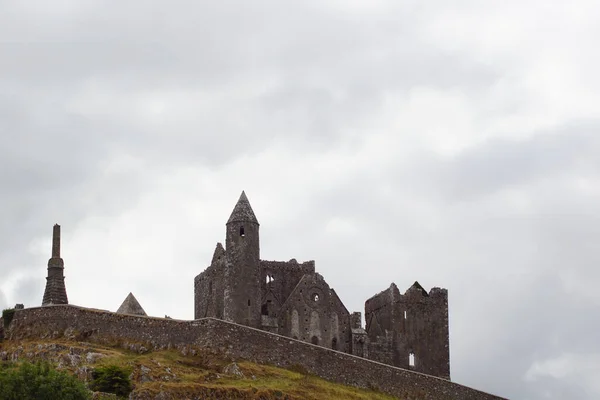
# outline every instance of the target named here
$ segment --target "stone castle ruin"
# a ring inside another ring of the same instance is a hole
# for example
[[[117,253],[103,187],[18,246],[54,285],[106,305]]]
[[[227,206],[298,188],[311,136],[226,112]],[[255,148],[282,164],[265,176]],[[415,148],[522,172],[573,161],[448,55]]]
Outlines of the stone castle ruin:
[[[129,294],[116,313],[69,305],[65,286],[64,263],[60,253],[60,225],[53,227],[52,256],[49,261],[42,307],[25,308],[21,305],[15,308],[14,316],[3,331],[4,323],[0,317],[0,339],[19,340],[40,338],[79,337],[91,342],[108,343],[137,343],[147,349],[177,348],[185,355],[197,350],[222,354],[226,357],[285,367],[300,366],[310,373],[335,382],[366,388],[376,388],[386,393],[403,398],[414,396],[428,400],[494,400],[502,398],[450,382],[447,289],[434,288],[427,292],[417,281],[402,295],[395,284],[365,301],[366,328],[362,326],[361,312],[349,312],[335,291],[315,269],[315,261],[266,261],[260,259],[259,223],[243,191],[226,224],[225,246],[217,244],[210,266],[194,279],[195,301],[195,319],[191,321],[149,317],[133,294]]]
[[[448,303],[447,289],[433,288],[429,293],[416,281],[403,295],[393,282],[389,288],[367,300],[365,304],[366,329],[362,327],[361,312],[349,312],[335,291],[315,269],[315,261],[299,263],[294,259],[287,261],[267,261],[260,258],[259,224],[246,195],[243,191],[226,224],[225,248],[221,243],[217,243],[210,266],[194,279],[195,303],[195,319],[211,317],[263,330],[383,363],[448,379],[450,378],[449,357]]]

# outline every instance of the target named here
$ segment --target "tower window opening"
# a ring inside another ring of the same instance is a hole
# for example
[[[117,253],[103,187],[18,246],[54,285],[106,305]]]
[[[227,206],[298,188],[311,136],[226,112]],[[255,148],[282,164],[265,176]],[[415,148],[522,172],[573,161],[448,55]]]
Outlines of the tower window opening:
[[[332,344],[331,347],[333,350],[337,350],[337,338],[333,338],[332,340]]]
[[[404,314],[404,319],[407,319],[407,312],[405,309]]]
[[[314,302],[318,302],[319,300],[319,294],[315,293],[314,295],[313,293],[312,299]]]
[[[415,367],[415,357],[414,353],[411,352],[409,355],[409,366],[411,367]]]
[[[251,301],[249,298],[247,304],[248,302],[248,306],[251,306]]]
[[[319,340],[317,336],[313,336],[311,339],[312,344],[317,345],[319,344]]]
[[[242,237],[246,236],[245,235],[244,227],[242,225],[240,228],[240,236]]]

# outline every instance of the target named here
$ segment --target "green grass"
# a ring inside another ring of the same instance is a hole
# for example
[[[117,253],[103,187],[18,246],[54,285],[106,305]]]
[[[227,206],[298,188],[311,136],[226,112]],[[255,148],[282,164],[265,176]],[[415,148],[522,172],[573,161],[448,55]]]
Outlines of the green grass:
[[[69,353],[82,354],[83,363],[79,366],[70,366],[67,362],[65,368],[75,372],[78,367],[86,365],[85,356],[88,352],[102,353],[104,357],[97,360],[91,367],[114,365],[131,369],[133,372],[134,394],[147,394],[149,398],[164,390],[180,398],[191,397],[234,399],[285,399],[330,400],[334,399],[365,400],[390,400],[394,397],[375,391],[336,384],[302,372],[301,368],[286,369],[243,361],[236,362],[244,377],[222,373],[230,361],[211,354],[202,354],[184,356],[175,350],[158,351],[139,354],[117,348],[86,343],[55,340],[53,341],[28,341],[16,342],[6,341],[0,345],[0,350],[11,352],[22,346],[21,355],[29,354],[32,359],[42,357],[54,362]],[[47,347],[52,344],[58,344],[54,353]]]

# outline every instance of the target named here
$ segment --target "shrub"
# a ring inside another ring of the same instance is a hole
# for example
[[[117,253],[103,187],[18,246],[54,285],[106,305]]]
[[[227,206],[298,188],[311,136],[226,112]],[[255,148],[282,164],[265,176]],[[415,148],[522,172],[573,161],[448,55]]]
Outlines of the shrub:
[[[127,397],[133,389],[131,381],[129,377],[131,371],[114,365],[109,366],[97,367],[92,373],[92,380],[90,383],[90,388],[95,391],[115,394],[121,397]]]
[[[54,399],[71,400],[89,400],[91,396],[90,392],[85,388],[84,384],[71,375],[65,372],[57,371],[47,363],[42,363],[32,364],[24,362],[19,365],[11,364],[4,364],[0,365],[0,400],[50,400]]]
[[[15,310],[16,309],[4,309],[2,313],[2,318],[4,322],[4,328],[7,329],[14,316]]]

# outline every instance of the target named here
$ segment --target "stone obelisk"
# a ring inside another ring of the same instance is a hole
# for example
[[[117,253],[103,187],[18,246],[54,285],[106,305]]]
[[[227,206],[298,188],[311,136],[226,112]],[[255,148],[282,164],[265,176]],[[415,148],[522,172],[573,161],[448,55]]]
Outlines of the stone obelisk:
[[[48,274],[42,305],[61,304],[68,304],[68,300],[64,280],[64,262],[60,255],[60,226],[56,223],[53,228],[52,255],[48,262]]]

